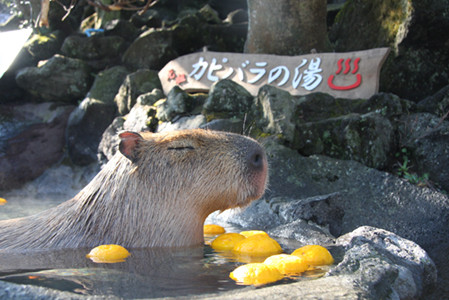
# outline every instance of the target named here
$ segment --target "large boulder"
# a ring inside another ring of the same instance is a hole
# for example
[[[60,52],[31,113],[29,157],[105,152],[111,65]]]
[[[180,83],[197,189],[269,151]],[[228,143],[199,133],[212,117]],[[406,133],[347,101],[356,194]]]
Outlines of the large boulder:
[[[250,113],[253,103],[253,98],[247,90],[233,81],[225,79],[217,82],[213,84],[209,92],[209,94],[203,106],[203,113],[208,120],[223,118],[242,117],[246,114]]]
[[[73,35],[66,38],[63,43],[61,49],[62,54],[68,57],[77,58],[86,61],[89,65],[95,69],[103,69],[108,66],[120,63],[121,55],[126,48],[125,38],[117,36],[108,36],[94,35],[89,37],[78,35]]]
[[[129,68],[133,70],[144,69],[160,69],[171,60],[179,56],[173,45],[173,30],[167,29],[157,29],[151,28],[139,36],[129,47],[123,55],[123,63]]]
[[[118,109],[119,114],[124,115],[128,113],[135,104],[139,96],[146,93],[152,92],[156,88],[161,89],[161,84],[157,72],[152,70],[146,69],[142,69],[128,75],[120,86],[119,90],[114,99]]]
[[[273,134],[281,135],[284,140],[291,142],[294,140],[295,130],[295,121],[297,118],[296,111],[300,101],[297,97],[293,97],[287,92],[276,88],[272,86],[266,85],[261,88],[256,99],[256,104],[259,108],[259,116],[254,117],[258,126],[263,132]]]
[[[16,106],[2,106],[0,110],[0,128],[2,128],[0,135],[0,190],[5,190],[19,187],[28,181],[36,178],[44,172],[47,168],[60,161],[64,154],[65,136],[65,129],[70,112],[74,109],[74,106],[52,106],[52,103],[44,103],[40,104],[27,104]]]
[[[361,162],[367,166],[380,169],[386,167],[392,152],[396,149],[394,141],[394,129],[390,121],[379,114],[375,113],[371,113],[362,115],[356,114],[351,114],[340,117],[327,119],[322,121],[306,123],[297,125],[295,135],[292,146],[304,155],[318,154],[322,154],[343,159],[349,159]]]
[[[74,103],[83,98],[88,91],[91,83],[91,79],[90,70],[86,63],[78,59],[70,58],[59,55],[56,55],[48,60],[40,63],[38,67],[31,67],[25,68],[19,71],[16,76],[16,82],[21,87],[44,101],[55,101],[69,103]]]
[[[162,102],[157,105],[157,113],[156,117],[163,122],[170,122],[176,117],[182,116],[188,114],[192,114],[195,110],[200,111],[202,106],[204,102],[204,97],[198,96],[191,96],[177,86],[175,86],[168,94],[166,100]]]
[[[129,72],[125,67],[121,66],[116,66],[101,72],[97,74],[94,82],[89,92],[88,97],[92,98],[111,105],[115,105],[114,100],[119,88],[122,84],[126,78]]]

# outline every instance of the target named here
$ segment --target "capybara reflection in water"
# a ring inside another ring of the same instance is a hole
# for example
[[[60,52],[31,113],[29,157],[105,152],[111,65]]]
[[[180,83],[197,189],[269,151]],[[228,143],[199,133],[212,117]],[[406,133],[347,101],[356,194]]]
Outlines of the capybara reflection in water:
[[[264,192],[267,179],[267,160],[263,148],[255,140],[236,134],[197,129],[162,133],[144,133],[124,132],[119,135],[120,139],[119,150],[89,184],[72,199],[39,214],[23,218],[0,221],[0,249],[16,250],[53,249],[88,247],[113,243],[128,247],[164,247],[197,245],[203,243],[203,222],[212,211],[247,205],[250,201],[260,198]]]

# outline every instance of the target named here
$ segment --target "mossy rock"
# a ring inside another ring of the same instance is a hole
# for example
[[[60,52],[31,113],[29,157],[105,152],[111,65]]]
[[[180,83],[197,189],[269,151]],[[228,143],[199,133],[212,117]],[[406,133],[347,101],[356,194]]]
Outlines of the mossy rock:
[[[303,155],[323,154],[334,158],[355,160],[373,168],[382,168],[386,167],[396,147],[394,129],[390,121],[386,118],[376,113],[364,114],[366,115],[354,114],[350,114],[340,117],[327,119],[322,121],[306,123],[297,125],[295,134],[295,138],[291,146],[299,151]]]
[[[127,69],[122,66],[116,66],[109,69],[107,69],[97,74],[93,84],[89,92],[89,97],[103,102],[105,103],[114,104],[114,98],[118,91],[121,85],[129,72]]]
[[[206,115],[208,121],[212,120],[207,115],[220,115],[220,118],[242,117],[246,114],[249,114],[252,108],[253,102],[254,104],[253,97],[249,92],[241,86],[230,80],[221,80],[212,85],[209,94],[203,107],[203,114]]]
[[[394,1],[388,0],[358,1],[352,0],[348,0],[336,17],[330,32],[330,39],[334,44],[337,51],[350,51],[389,46],[395,49],[405,36],[405,31],[408,27],[411,20],[413,11],[411,1],[407,0]]]
[[[47,33],[36,33],[31,36],[25,44],[24,47],[27,51],[34,59],[39,60],[44,60],[49,58],[59,51],[63,41],[64,35],[62,31],[56,30],[58,31],[54,31]]]
[[[127,75],[125,79],[120,87],[118,92],[114,99],[117,105],[118,111],[121,115],[127,114],[136,103],[138,96],[147,93],[151,92],[155,89],[162,89],[161,84],[157,72],[152,70],[142,69]]]

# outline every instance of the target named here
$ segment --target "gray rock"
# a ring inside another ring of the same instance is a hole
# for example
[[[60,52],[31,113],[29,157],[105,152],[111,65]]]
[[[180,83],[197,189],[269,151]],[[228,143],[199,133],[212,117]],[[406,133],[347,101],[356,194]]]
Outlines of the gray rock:
[[[298,102],[298,106],[295,111],[297,115],[297,124],[320,121],[325,119],[334,118],[352,113],[354,113],[356,108],[361,104],[365,103],[367,99],[353,99],[335,98],[327,93],[316,92],[304,96],[300,96]],[[367,113],[365,111],[359,113]]]
[[[379,260],[378,267],[388,266],[386,274],[384,276],[391,272],[394,278],[393,291],[389,292],[397,295],[399,299],[410,299],[423,294],[427,289],[431,288],[436,284],[437,276],[436,268],[434,263],[425,250],[420,247],[415,243],[386,230],[375,228],[368,226],[364,226],[358,228],[352,232],[339,237],[336,241],[336,245],[344,248],[345,254],[342,262],[330,271],[329,276],[344,273],[348,274],[356,270],[362,272],[366,272],[366,276],[371,276],[370,268]],[[386,278],[380,278],[377,280],[369,280],[366,282],[374,286],[379,282],[383,283],[390,281]],[[364,260],[366,264],[365,270],[360,267],[359,263]]]
[[[338,203],[342,201],[340,193],[335,193],[331,194],[311,197],[303,199],[287,199],[283,197],[275,197],[270,200],[270,208],[278,217],[282,224],[287,224],[299,219],[310,221],[318,225],[328,227],[328,231],[334,236],[338,236],[342,233],[341,226],[344,213]]]
[[[101,72],[96,75],[95,80],[89,92],[88,97],[114,106],[114,99],[117,93],[128,73],[125,67],[120,66],[116,66],[105,70]]]
[[[56,55],[44,62],[37,67],[31,67],[20,70],[15,78],[18,85],[32,94],[37,96],[46,101],[54,101],[70,103],[83,98],[89,89],[91,81],[90,72],[88,66],[82,61],[78,59],[70,58],[58,55]]]
[[[178,56],[178,54],[172,45],[173,33],[171,29],[150,29],[143,33],[128,47],[123,56],[123,63],[129,68],[134,70],[146,68],[149,69],[160,69],[167,63]]]
[[[27,104],[18,106],[2,107],[0,117],[0,190],[6,190],[19,187],[28,181],[36,178],[40,175],[48,168],[62,159],[64,151],[65,139],[65,129],[70,112],[75,108],[72,106],[62,106],[52,107],[52,103],[44,103],[40,104]]]
[[[80,104],[72,113],[69,120],[67,128],[67,144],[69,157],[75,165],[87,165],[96,161],[97,159],[97,151],[103,132],[110,124],[113,120],[115,115],[116,109],[115,105],[111,105],[91,98],[85,98]]]
[[[159,100],[165,97],[162,91],[162,90],[156,88],[151,92],[140,95],[136,100],[137,104],[144,105],[153,105]]]
[[[403,114],[415,112],[416,106],[413,102],[403,99],[391,93],[378,93],[367,99],[355,99],[335,98],[327,94],[317,92],[298,97],[298,105],[295,107],[297,116],[296,120],[297,124],[320,121],[326,119],[334,118],[354,113],[362,114],[373,113],[377,113],[387,118],[391,121]]]
[[[435,265],[425,251],[416,244],[385,230],[365,226],[357,229],[352,232],[338,238],[336,244],[345,248],[345,254],[343,260],[334,269],[333,267],[327,276],[332,276],[342,274],[351,274],[355,277],[359,277],[365,289],[370,290],[372,294],[371,298],[413,299],[423,295],[427,290],[435,285],[437,276]]]
[[[189,129],[194,129],[202,127],[205,124],[206,120],[204,116],[202,115],[195,115],[197,116],[183,117],[179,118],[179,119],[172,123],[170,122],[164,122],[158,125],[157,132],[161,132],[178,130]]]
[[[156,88],[161,89],[161,84],[159,80],[157,72],[152,70],[144,69],[140,70],[128,75],[122,84],[114,100],[118,108],[118,112],[122,115],[124,115],[128,113],[137,101],[138,96],[146,93],[151,92]]]
[[[442,117],[446,115],[449,110],[449,85],[443,88],[433,95],[429,96],[418,102],[417,106],[420,111],[432,113],[437,116]]]
[[[110,36],[92,35],[91,37],[76,35],[67,37],[61,47],[62,54],[69,57],[87,60],[101,59],[106,57],[110,58],[119,56],[124,51],[125,41],[122,37],[116,36]]]
[[[292,144],[293,148],[298,149],[301,154],[305,155],[320,154],[324,154],[335,158],[356,160],[374,168],[386,168],[389,158],[396,148],[394,130],[393,126],[388,119],[375,112],[363,115],[355,114],[350,114],[335,118],[326,119],[326,120],[301,124],[297,125],[295,135]]]
[[[183,90],[177,86],[174,86],[170,91],[167,96],[166,100],[161,102],[157,104],[157,113],[156,117],[161,121],[165,122],[169,121],[173,121],[175,117],[180,117],[186,115],[194,115],[199,114],[204,103],[204,94],[191,95],[187,93]]]
[[[156,117],[160,120],[164,122],[171,121],[175,116],[184,114],[188,111],[189,99],[190,98],[187,93],[177,86],[173,87],[167,96],[167,100],[157,106],[157,112]]]
[[[231,224],[243,228],[251,228],[261,230],[267,230],[283,224],[277,215],[271,208],[269,200],[261,199],[254,202],[246,208],[241,208],[229,209],[222,212],[218,211],[211,214],[208,218],[208,222],[213,223],[218,223]]]
[[[267,232],[269,235],[277,240],[280,238],[292,239],[297,240],[300,246],[307,245],[320,245],[324,246],[329,245],[333,245],[335,242],[335,237],[321,227],[314,224],[301,219],[296,220],[286,224],[280,225],[274,228],[267,230]],[[281,248],[285,251],[290,251],[284,246]],[[280,244],[282,245],[281,240],[279,240]]]
[[[204,112],[208,120],[221,118],[242,117],[246,114],[249,114],[253,104],[253,98],[248,91],[236,83],[230,80],[221,80],[212,85],[207,99],[203,106]]]
[[[232,132],[240,134],[246,135],[249,130],[249,129],[245,128],[245,124],[242,120],[237,118],[232,118],[234,119],[216,119],[209,122],[200,126],[200,128],[214,130]]]
[[[222,37],[212,37],[208,29],[217,25],[213,24],[209,24],[199,11],[186,9],[183,14],[178,15],[177,23],[170,28],[173,33],[172,45],[179,55],[191,53],[197,51],[205,45],[210,45],[213,43],[208,39],[219,39]]]
[[[400,134],[403,140],[403,144],[410,153],[409,162],[410,168],[409,173],[413,173],[413,168],[418,173],[413,175],[418,179],[426,174],[430,180],[443,189],[449,191],[449,163],[447,159],[449,156],[449,122],[437,116],[427,113],[416,113],[418,114],[404,115],[400,121]]]
[[[106,129],[103,133],[98,148],[98,154],[97,156],[99,161],[104,164],[108,161],[115,155],[119,141],[118,133],[123,130],[123,125],[125,121],[125,117],[119,116],[114,119],[113,121]]]
[[[356,102],[357,104],[354,108],[354,112],[362,114],[370,113],[371,112],[375,112],[387,118],[391,121],[393,121],[402,115],[412,113],[416,111],[416,107],[415,103],[401,98],[396,95],[389,93],[379,93],[374,95],[365,101],[360,100]]]
[[[136,104],[126,116],[125,121],[123,125],[123,129],[126,130],[139,132],[142,131],[147,131],[149,126],[148,125],[151,121],[150,119],[154,116],[155,112],[154,107],[147,105]]]
[[[291,142],[294,140],[295,122],[297,118],[296,110],[300,100],[291,96],[288,92],[276,88],[268,85],[266,85],[259,90],[257,100],[257,105],[261,111],[261,116],[256,120],[257,124],[264,132],[272,134],[280,135],[287,141]]]

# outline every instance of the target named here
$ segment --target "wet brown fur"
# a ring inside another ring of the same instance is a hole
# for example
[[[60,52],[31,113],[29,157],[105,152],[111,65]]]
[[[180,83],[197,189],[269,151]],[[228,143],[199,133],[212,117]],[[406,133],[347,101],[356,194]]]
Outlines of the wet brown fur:
[[[130,150],[128,158],[118,152],[89,184],[72,199],[39,214],[23,218],[0,221],[0,250],[62,249],[67,248],[92,247],[102,244],[114,243],[129,247],[184,246],[200,244],[203,240],[202,228],[205,219],[211,212],[244,205],[262,196],[266,184],[267,170],[266,157],[260,145],[253,140],[239,135],[205,130],[187,130],[169,133],[141,133],[142,139],[134,146],[120,151]],[[264,166],[259,170],[248,165],[248,154],[255,151],[261,153]]]

